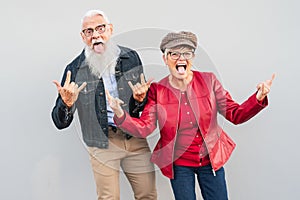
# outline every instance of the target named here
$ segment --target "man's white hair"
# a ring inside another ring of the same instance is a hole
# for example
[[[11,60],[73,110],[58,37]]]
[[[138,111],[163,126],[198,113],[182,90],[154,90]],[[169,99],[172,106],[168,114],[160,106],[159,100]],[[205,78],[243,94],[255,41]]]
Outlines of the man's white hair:
[[[100,10],[89,10],[89,12],[88,10],[82,18],[81,21],[81,25],[82,25],[85,18],[87,17],[91,17],[97,15],[101,15],[106,22],[107,23],[109,24],[110,22],[108,18],[104,12]]]

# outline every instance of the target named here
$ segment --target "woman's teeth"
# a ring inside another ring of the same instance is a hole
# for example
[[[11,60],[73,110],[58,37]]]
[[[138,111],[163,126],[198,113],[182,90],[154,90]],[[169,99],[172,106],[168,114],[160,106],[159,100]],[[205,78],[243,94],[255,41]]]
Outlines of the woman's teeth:
[[[176,65],[176,70],[180,73],[184,73],[186,70],[186,65],[183,65],[180,64]]]

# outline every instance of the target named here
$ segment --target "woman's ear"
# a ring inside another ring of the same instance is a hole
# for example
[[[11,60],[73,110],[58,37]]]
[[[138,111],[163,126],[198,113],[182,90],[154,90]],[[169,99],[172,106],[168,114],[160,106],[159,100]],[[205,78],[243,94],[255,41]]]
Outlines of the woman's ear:
[[[164,62],[167,66],[167,55],[164,53],[162,56]]]

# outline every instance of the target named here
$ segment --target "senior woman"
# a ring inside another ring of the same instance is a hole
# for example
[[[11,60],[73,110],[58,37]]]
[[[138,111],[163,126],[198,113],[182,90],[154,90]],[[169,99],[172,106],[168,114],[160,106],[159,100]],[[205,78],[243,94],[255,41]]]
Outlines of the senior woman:
[[[195,175],[201,190],[202,197],[206,200],[219,200],[228,199],[225,177],[223,166],[229,158],[236,145],[217,123],[217,113],[223,115],[226,119],[235,124],[239,124],[248,120],[254,116],[267,106],[268,102],[266,95],[269,93],[272,82],[275,76],[273,75],[271,79],[257,85],[257,91],[241,104],[234,101],[229,94],[222,86],[213,73],[205,72],[200,72],[191,70],[194,53],[197,47],[197,39],[196,35],[190,32],[183,31],[169,33],[162,39],[160,47],[163,54],[163,60],[169,69],[170,74],[157,83],[152,83],[148,92],[148,101],[139,119],[133,118],[120,107],[121,100],[113,97],[108,94],[109,102],[115,114],[114,119],[116,124],[122,129],[137,137],[145,138],[155,130],[158,124],[160,132],[160,138],[154,149],[151,159],[161,170],[164,175],[170,179],[172,188],[174,195],[177,200],[196,200],[195,185]],[[141,82],[142,86],[146,87],[150,83]]]

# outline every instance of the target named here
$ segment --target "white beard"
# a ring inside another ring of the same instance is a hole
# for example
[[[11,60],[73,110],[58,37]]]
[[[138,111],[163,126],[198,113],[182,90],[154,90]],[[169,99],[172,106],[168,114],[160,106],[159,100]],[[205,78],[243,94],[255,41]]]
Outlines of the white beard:
[[[95,53],[93,49],[92,49],[88,46],[85,47],[85,52],[86,60],[89,66],[91,73],[95,75],[100,78],[104,75],[105,76],[109,76],[109,74],[115,74],[115,70],[116,62],[119,56],[120,52],[120,48],[110,40],[105,44],[105,48],[106,48],[103,54]]]

